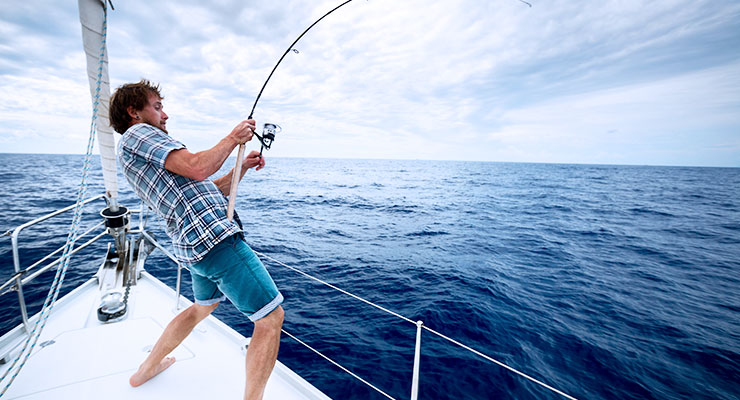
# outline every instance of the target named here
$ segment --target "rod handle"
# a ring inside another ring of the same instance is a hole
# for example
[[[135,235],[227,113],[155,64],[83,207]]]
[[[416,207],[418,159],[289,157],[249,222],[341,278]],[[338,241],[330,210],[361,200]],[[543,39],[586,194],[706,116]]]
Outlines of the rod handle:
[[[239,147],[236,163],[232,176],[231,184],[229,194],[229,198],[227,212],[227,217],[230,222],[233,221],[234,210],[235,206],[236,196],[241,173],[241,169],[243,160],[243,156],[245,148],[245,144],[240,144]]]

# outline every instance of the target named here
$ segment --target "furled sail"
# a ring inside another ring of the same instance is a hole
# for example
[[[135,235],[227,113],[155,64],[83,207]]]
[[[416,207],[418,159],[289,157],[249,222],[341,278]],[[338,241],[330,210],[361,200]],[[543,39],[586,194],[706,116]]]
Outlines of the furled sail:
[[[86,56],[88,80],[93,104],[98,100],[96,125],[101,162],[106,191],[108,196],[115,200],[118,190],[114,133],[110,126],[109,117],[110,82],[108,72],[108,59],[107,48],[104,38],[106,34],[106,5],[105,0],[78,0],[79,11],[81,24],[84,49]],[[96,94],[100,95],[96,100]]]

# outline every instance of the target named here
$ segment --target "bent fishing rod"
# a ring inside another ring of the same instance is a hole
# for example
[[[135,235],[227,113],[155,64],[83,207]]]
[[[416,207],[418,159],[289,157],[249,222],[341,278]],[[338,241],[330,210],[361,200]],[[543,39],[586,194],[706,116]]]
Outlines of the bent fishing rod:
[[[263,85],[257,96],[247,119],[252,119],[257,104],[264,90],[277,68],[291,50],[298,52],[293,48],[299,40],[312,28],[331,13],[353,0],[347,0],[325,14],[314,22],[298,36],[295,40],[282,55],[273,68]],[[245,144],[240,144],[237,157],[236,162],[232,176],[227,213],[228,220],[232,222],[234,211],[237,191],[241,173],[242,160],[245,148]],[[261,144],[260,157],[264,148],[269,149],[274,139],[274,124],[272,129],[267,129],[267,125],[273,124],[266,124],[266,132],[261,136],[255,132]]]

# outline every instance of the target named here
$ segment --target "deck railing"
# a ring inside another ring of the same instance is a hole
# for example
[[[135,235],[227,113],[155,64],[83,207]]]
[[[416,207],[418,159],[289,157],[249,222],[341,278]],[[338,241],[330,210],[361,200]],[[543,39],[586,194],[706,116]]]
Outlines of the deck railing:
[[[575,400],[575,398],[456,340],[451,338],[424,325],[422,321],[415,321],[400,314],[378,305],[296,268],[288,265],[263,253],[255,251],[257,255],[331,288],[341,293],[403,320],[414,325],[416,330],[414,361],[412,376],[410,399],[417,400],[419,384],[421,346],[422,331],[425,330],[480,357],[566,398]],[[72,210],[75,206],[73,205],[48,214],[20,226],[5,235],[12,235],[13,260],[16,273],[0,287],[0,296],[14,290],[18,292],[18,296],[24,327],[27,333],[30,333],[29,322],[23,290],[23,286],[35,278],[58,264],[59,260],[53,261],[35,271],[32,270],[60,252],[63,248],[62,246],[21,271],[20,265],[18,239],[21,232],[28,227],[36,225],[53,217]],[[130,213],[139,213],[138,229],[131,229],[129,233],[134,234],[138,233],[178,265],[175,295],[176,309],[180,307],[180,295],[182,270],[188,268],[179,263],[175,256],[163,246],[145,230],[147,216],[146,207],[142,206],[141,210],[130,210]],[[394,398],[348,369],[313,348],[289,332],[283,330],[284,333],[317,354],[368,386],[390,399]],[[100,239],[107,233],[105,229],[88,241],[72,250],[71,254],[74,254]],[[96,230],[104,223],[100,222],[79,236],[78,241]],[[83,205],[101,198],[105,195],[100,195],[83,201]]]
[[[411,392],[410,399],[416,400],[418,396],[418,391],[420,368],[421,338],[422,334],[422,330],[425,330],[488,361],[498,365],[532,382],[564,397],[568,399],[575,400],[575,398],[522,372],[475,349],[445,335],[423,324],[423,321],[415,321],[400,314],[385,308],[311,275],[299,269],[286,264],[265,254],[256,251],[254,252],[260,256],[322,284],[353,298],[414,325],[416,328],[416,335],[414,361]],[[291,337],[336,365],[339,365],[285,331],[283,331]],[[361,381],[367,384],[374,389],[385,396],[392,399],[392,397],[374,386],[361,379]]]
[[[30,334],[30,329],[27,309],[23,290],[23,286],[50,269],[59,263],[59,259],[55,260],[40,268],[34,271],[34,269],[54,256],[64,249],[64,245],[23,269],[21,269],[19,246],[19,239],[20,235],[25,229],[38,224],[58,215],[71,211],[75,208],[75,203],[69,206],[50,213],[19,226],[12,231],[5,232],[11,236],[12,250],[14,269],[14,274],[4,283],[0,287],[0,296],[8,293],[12,291],[17,291],[20,310],[24,328]],[[77,246],[71,251],[71,255],[75,254],[101,238],[106,234],[105,229],[103,231],[81,245]],[[81,240],[103,225],[102,221],[80,235],[77,240]],[[83,201],[82,205],[104,198],[102,194]]]
[[[322,280],[299,269],[286,264],[276,259],[258,251],[253,251],[259,256],[281,266],[291,270],[330,288],[414,325],[416,329],[415,348],[410,399],[417,400],[418,396],[422,331],[424,330],[437,336],[452,344],[457,346],[503,368],[559,395],[570,400],[576,400],[576,398],[539,380],[487,355],[482,352],[449,337],[423,324],[423,321],[415,321],[388,309]],[[292,334],[283,329],[284,333],[301,344],[379,393],[390,399],[394,398],[348,369],[315,349]],[[184,267],[178,263],[175,257],[160,245],[155,243],[157,247],[163,250],[167,256],[178,264],[176,299],[177,307],[179,307],[179,299],[181,276],[181,272]],[[142,234],[150,241],[155,240],[142,229]]]

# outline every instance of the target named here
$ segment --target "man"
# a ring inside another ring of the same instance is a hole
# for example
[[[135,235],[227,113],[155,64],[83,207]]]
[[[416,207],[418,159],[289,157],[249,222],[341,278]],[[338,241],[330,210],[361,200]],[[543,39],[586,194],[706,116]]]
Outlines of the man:
[[[263,265],[244,241],[238,215],[231,223],[226,216],[232,171],[213,181],[206,179],[220,168],[235,147],[252,139],[255,127],[255,120],[242,121],[212,148],[198,153],[190,153],[184,145],[168,135],[166,127],[168,116],[164,113],[158,85],[143,80],[137,83],[125,84],[117,89],[110,102],[110,119],[112,127],[122,135],[118,148],[119,160],[126,178],[142,200],[165,220],[167,234],[171,237],[178,261],[190,267],[195,304],[177,315],[167,327],[140,368],[130,379],[130,384],[135,387],[143,384],[176,362],[167,355],[188,336],[192,329],[218,306],[219,302],[227,298],[255,324],[252,338],[247,353],[245,399],[261,399],[267,381],[276,361],[284,313],[281,305],[283,298]],[[239,179],[251,168],[262,169],[266,163],[257,151],[252,151],[244,160]]]

